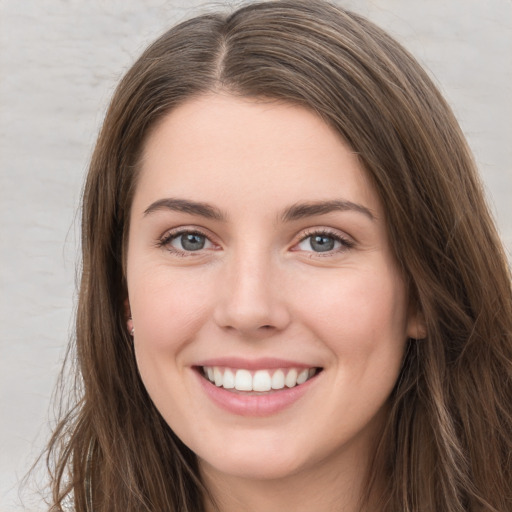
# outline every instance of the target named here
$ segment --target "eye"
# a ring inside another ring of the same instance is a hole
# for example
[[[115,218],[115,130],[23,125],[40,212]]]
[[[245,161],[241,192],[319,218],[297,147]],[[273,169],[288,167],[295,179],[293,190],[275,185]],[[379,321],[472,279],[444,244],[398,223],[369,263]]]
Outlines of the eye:
[[[208,237],[202,233],[197,231],[181,231],[169,233],[159,242],[159,245],[166,248],[172,252],[180,254],[200,251],[213,248],[214,244],[210,241]]]
[[[309,252],[324,253],[340,252],[353,246],[353,243],[340,235],[329,232],[317,232],[308,234],[296,245],[297,250]]]

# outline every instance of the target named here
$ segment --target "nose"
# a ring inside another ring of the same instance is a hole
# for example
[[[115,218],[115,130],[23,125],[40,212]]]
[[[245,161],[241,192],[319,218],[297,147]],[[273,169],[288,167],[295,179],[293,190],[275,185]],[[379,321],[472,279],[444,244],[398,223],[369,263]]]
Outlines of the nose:
[[[219,291],[218,299],[214,314],[214,319],[217,325],[223,329],[232,331],[249,338],[262,338],[285,329],[290,322],[290,314],[282,281],[279,277],[279,269],[272,265],[271,257],[265,255],[257,256],[254,252],[249,256],[240,258],[236,261],[226,265]]]

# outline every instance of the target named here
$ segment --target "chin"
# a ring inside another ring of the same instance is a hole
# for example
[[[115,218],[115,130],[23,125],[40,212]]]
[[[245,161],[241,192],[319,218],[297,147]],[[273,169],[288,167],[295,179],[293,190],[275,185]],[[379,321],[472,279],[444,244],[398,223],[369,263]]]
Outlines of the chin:
[[[202,470],[208,474],[221,474],[235,478],[244,479],[255,481],[260,480],[280,480],[298,473],[303,465],[300,461],[292,459],[283,458],[281,453],[268,457],[249,458],[245,456],[236,458],[226,457],[221,461],[217,461],[213,464],[203,459],[199,459],[199,464]]]

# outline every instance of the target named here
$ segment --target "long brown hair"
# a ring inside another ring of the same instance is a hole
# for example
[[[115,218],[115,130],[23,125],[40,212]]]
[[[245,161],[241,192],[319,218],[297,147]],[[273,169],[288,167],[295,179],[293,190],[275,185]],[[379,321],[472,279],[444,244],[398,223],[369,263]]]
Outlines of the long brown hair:
[[[123,268],[131,200],[136,183],[141,145],[157,122],[177,105],[196,95],[221,89],[240,96],[277,98],[312,109],[341,134],[358,154],[385,207],[389,235],[397,259],[408,282],[412,301],[424,317],[428,334],[424,340],[410,340],[400,376],[390,400],[391,411],[368,475],[370,487],[377,474],[386,476],[387,485],[381,498],[381,512],[512,511],[512,295],[509,268],[485,202],[469,149],[449,107],[414,58],[384,32],[360,16],[319,0],[284,0],[251,4],[229,15],[204,15],[176,26],[150,46],[123,78],[112,100],[92,158],[83,198],[82,237],[82,271],[73,357],[77,365],[77,401],[59,423],[49,446],[48,461],[52,477],[52,510],[60,510],[71,497],[75,511],[201,511],[204,493],[194,454],[178,440],[153,405],[139,377],[126,323],[126,289]]]

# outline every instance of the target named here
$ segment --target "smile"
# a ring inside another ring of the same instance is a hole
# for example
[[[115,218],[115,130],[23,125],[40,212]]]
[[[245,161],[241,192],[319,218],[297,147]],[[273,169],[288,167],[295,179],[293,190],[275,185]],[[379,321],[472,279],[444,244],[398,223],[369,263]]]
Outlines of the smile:
[[[292,368],[260,369],[256,371],[251,371],[247,369],[238,369],[214,366],[202,366],[201,370],[204,377],[216,386],[228,390],[243,392],[268,392],[280,390],[287,388],[293,388],[304,383],[316,375],[320,369],[316,368]]]
[[[312,391],[319,388],[317,382],[322,381],[323,367],[311,366],[298,362],[273,358],[247,359],[232,357],[224,357],[200,362],[192,367],[200,387],[206,395],[215,405],[228,412],[237,416],[266,417],[279,413],[299,402],[305,396],[318,397],[318,392]]]

